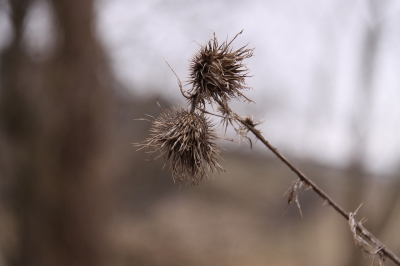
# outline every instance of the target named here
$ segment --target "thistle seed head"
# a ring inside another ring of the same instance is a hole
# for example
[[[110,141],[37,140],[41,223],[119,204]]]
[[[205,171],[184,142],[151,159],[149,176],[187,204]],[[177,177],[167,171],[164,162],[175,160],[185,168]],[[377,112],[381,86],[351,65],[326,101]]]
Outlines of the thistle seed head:
[[[154,148],[154,152],[160,151],[160,155],[157,158],[163,155],[167,164],[169,160],[174,182],[181,183],[186,180],[190,181],[194,185],[198,185],[205,175],[207,177],[207,171],[226,171],[218,164],[219,152],[218,145],[212,142],[218,138],[212,129],[213,126],[203,113],[199,112],[189,112],[181,108],[175,107],[170,110],[162,109],[161,115],[152,122],[151,133],[151,137],[140,144],[141,148]]]
[[[189,84],[193,84],[189,92],[195,102],[204,106],[206,101],[209,103],[213,100],[220,104],[228,101],[232,98],[238,98],[242,97],[251,102],[251,100],[244,96],[241,91],[249,89],[244,79],[248,76],[248,68],[242,62],[244,59],[249,58],[253,55],[253,49],[247,48],[247,45],[235,50],[230,45],[238,35],[229,42],[225,41],[220,46],[214,33],[214,38],[209,41],[205,46],[201,46],[199,51],[193,57],[190,64]]]

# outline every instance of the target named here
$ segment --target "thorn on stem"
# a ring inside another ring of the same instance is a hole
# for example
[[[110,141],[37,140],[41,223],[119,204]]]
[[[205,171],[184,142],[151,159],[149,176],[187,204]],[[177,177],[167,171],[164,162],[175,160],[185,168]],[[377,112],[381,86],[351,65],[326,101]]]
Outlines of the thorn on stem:
[[[303,218],[303,214],[302,213],[300,204],[298,198],[299,191],[303,188],[304,183],[300,178],[293,182],[292,186],[286,191],[284,195],[288,194],[288,202],[284,213],[285,215],[287,211],[290,204],[294,202],[295,202],[299,211],[301,218]]]

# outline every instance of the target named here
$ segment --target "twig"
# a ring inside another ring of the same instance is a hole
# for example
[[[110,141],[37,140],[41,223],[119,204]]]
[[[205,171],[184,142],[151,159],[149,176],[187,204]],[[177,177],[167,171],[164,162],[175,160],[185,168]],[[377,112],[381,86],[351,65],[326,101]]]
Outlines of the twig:
[[[170,65],[167,60],[163,57],[164,60],[168,66],[174,74],[176,77],[178,81],[178,83],[182,96],[187,99],[191,99],[189,98],[191,97],[184,94],[186,93],[183,88],[182,83],[179,78],[175,71],[174,70]]]
[[[284,163],[303,181],[307,184],[323,199],[339,213],[347,220],[349,221],[350,217],[348,213],[334,201],[321,189],[311,180],[297,168],[286,158],[273,146],[263,137],[259,130],[258,130],[247,122],[246,120],[239,117],[236,119],[242,124],[250,131],[254,134],[257,139],[259,140],[269,149]],[[400,259],[390,250],[385,246],[371,233],[359,222],[356,222],[356,227],[357,231],[367,239],[376,245],[380,247],[380,251],[388,258],[398,265],[400,265]]]

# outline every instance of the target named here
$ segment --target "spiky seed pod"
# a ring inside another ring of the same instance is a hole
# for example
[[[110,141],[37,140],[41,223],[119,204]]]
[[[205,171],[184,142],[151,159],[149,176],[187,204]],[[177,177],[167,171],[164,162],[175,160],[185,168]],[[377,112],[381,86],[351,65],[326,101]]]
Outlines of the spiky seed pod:
[[[161,115],[152,122],[151,133],[151,137],[147,139],[139,145],[143,148],[154,148],[154,152],[160,151],[160,155],[157,157],[164,156],[166,163],[170,160],[170,167],[174,182],[181,183],[186,180],[191,181],[192,184],[198,185],[203,178],[207,175],[207,171],[226,171],[218,164],[219,152],[218,145],[212,142],[218,138],[213,131],[211,122],[201,112],[189,112],[181,108],[174,107],[173,110],[163,109]]]
[[[212,99],[218,103],[228,102],[230,98],[238,98],[242,97],[251,102],[251,100],[244,96],[241,91],[245,90],[249,88],[245,82],[245,78],[248,77],[248,68],[242,62],[244,59],[249,58],[253,55],[253,49],[247,48],[247,45],[235,50],[231,46],[232,41],[238,36],[236,35],[230,42],[226,41],[219,45],[216,37],[214,33],[214,38],[209,41],[205,46],[201,46],[199,50],[193,57],[190,64],[189,84],[192,84],[192,88],[189,91],[193,101],[197,101],[197,104],[204,105],[206,101],[211,103]]]

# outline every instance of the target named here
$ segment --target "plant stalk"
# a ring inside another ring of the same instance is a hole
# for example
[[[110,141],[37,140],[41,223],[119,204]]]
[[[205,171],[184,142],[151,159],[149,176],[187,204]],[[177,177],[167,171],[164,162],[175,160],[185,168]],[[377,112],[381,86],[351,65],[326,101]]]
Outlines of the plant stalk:
[[[255,127],[251,125],[241,118],[237,118],[240,123],[244,125],[247,129],[253,133],[257,139],[258,139],[280,159],[284,163],[303,181],[307,184],[323,199],[339,213],[347,220],[349,220],[349,213],[348,213],[332,199],[321,189],[311,180],[297,168],[273,146],[269,143]],[[363,236],[373,243],[379,247],[381,252],[388,258],[392,260],[395,264],[400,265],[400,258],[398,257],[390,250],[384,245],[371,233],[359,222],[357,222],[357,231]]]

